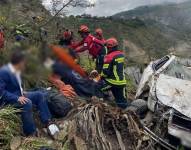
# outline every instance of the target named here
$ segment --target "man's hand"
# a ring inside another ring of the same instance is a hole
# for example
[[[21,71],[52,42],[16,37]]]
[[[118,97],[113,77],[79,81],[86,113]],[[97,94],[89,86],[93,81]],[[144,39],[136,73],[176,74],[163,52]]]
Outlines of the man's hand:
[[[99,72],[98,74],[97,70],[93,70],[90,74],[89,77],[90,79],[94,79],[98,77],[99,76]]]
[[[21,97],[19,97],[18,101],[21,105],[25,105],[28,101],[28,98],[27,98],[23,96]]]

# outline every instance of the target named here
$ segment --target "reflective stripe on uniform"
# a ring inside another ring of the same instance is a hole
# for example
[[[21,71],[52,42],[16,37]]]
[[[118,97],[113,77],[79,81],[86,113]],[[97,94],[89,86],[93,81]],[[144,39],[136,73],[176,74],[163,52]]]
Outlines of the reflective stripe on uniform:
[[[100,90],[104,91],[108,90],[113,86],[108,85]]]
[[[117,73],[117,69],[116,65],[114,65],[113,72],[116,80],[119,81],[119,77]]]
[[[106,46],[105,47],[105,55],[109,54],[108,53],[108,50]]]
[[[18,34],[22,34],[22,32],[18,30],[16,30],[17,35]]]
[[[123,63],[124,62],[124,58],[118,58],[114,60],[119,63]]]
[[[103,67],[105,69],[107,69],[109,66],[109,64],[104,64]]]
[[[117,85],[125,85],[126,84],[126,80],[117,81],[112,79],[105,79],[106,81],[112,84]]]
[[[123,94],[125,98],[127,98],[127,94],[126,96],[127,90],[125,86],[123,89]]]

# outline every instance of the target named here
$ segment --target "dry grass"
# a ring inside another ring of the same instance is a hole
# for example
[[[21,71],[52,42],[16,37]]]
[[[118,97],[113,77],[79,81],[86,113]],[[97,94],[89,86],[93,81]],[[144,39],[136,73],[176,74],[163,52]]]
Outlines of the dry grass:
[[[16,109],[12,107],[9,106],[1,109],[0,110],[0,128],[1,126],[0,131],[0,147],[4,149],[9,149],[9,147],[11,140],[14,136],[19,135],[21,131],[20,129],[20,125],[21,123],[19,117],[17,116],[17,112],[18,114],[20,110]]]

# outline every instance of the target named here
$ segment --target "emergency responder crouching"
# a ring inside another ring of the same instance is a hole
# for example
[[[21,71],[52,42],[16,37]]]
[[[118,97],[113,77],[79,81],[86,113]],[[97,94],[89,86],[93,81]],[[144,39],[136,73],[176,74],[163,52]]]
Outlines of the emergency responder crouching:
[[[101,88],[103,91],[110,90],[112,91],[113,95],[115,98],[116,103],[120,108],[124,109],[128,107],[130,103],[129,102],[126,97],[126,81],[124,73],[124,61],[125,57],[123,52],[119,50],[118,49],[118,42],[115,38],[111,38],[106,41],[106,45],[108,50],[108,54],[104,57],[104,62],[102,74],[102,79],[99,84],[101,85]]]

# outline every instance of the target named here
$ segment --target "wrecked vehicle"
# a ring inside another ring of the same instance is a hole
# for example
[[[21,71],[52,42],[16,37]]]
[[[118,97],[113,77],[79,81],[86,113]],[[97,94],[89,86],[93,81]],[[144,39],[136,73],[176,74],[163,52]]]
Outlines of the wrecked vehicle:
[[[140,98],[146,100],[148,107],[150,111],[150,119],[147,114],[143,122],[145,126],[145,131],[148,132],[155,141],[167,149],[190,149],[191,147],[191,94],[190,90],[191,88],[191,60],[187,59],[183,59],[172,55],[168,55],[160,59],[150,63],[144,71],[143,75],[137,90],[136,98]]]

